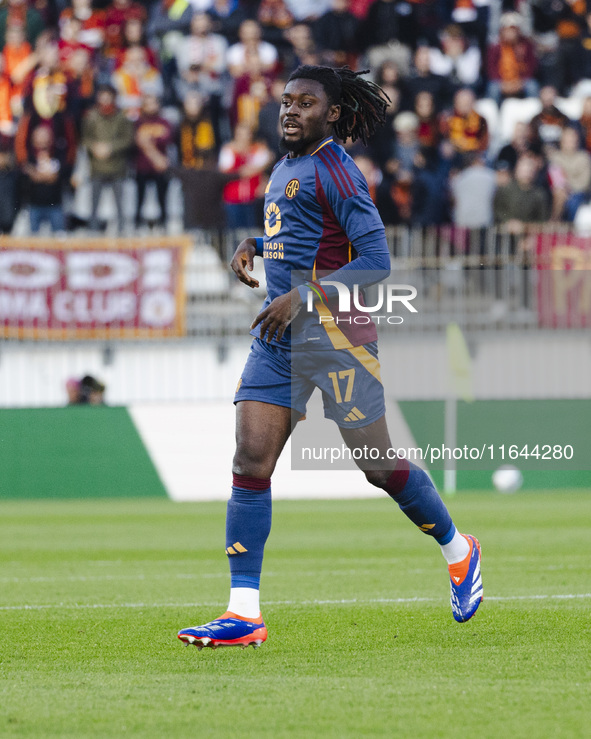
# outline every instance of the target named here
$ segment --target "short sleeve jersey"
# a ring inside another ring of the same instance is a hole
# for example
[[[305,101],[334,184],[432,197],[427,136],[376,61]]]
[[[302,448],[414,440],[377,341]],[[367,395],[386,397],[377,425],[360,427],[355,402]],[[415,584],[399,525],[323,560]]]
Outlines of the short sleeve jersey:
[[[343,267],[357,256],[354,246],[355,241],[371,232],[384,231],[384,226],[369,193],[366,180],[348,154],[329,137],[310,155],[292,158],[285,157],[276,164],[266,190],[264,207],[265,229],[263,253],[268,294],[263,309],[275,298],[290,291],[297,283],[297,273],[326,274]],[[294,332],[287,331],[280,344],[314,344],[320,348],[329,348],[331,343],[317,315],[306,313],[305,305],[293,324]],[[357,346],[376,339],[376,326],[372,323],[344,331],[353,345]],[[251,333],[258,337],[260,328],[256,327]]]

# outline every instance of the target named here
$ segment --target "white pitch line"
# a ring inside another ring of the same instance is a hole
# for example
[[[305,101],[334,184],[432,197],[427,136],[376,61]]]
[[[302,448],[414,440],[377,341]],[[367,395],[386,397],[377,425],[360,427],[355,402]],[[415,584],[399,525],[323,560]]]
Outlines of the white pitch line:
[[[152,603],[141,603],[83,604],[48,604],[28,605],[24,604],[0,606],[0,611],[38,610],[59,609],[77,610],[81,609],[154,608],[185,608],[222,607],[226,603],[218,602]],[[264,602],[267,606],[287,605],[296,606],[319,605],[362,605],[385,604],[440,603],[447,602],[439,598],[415,597],[408,598],[345,599],[325,600],[314,599],[298,601],[294,600],[272,601]],[[562,600],[585,599],[591,598],[591,593],[581,593],[577,594],[537,594],[518,596],[485,596],[485,601],[507,602],[533,600]]]

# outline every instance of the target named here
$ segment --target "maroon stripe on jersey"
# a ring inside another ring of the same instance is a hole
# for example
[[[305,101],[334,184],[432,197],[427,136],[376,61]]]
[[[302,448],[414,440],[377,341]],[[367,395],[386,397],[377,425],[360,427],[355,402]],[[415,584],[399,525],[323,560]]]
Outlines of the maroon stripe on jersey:
[[[318,171],[316,171],[316,198],[322,210],[323,228],[315,260],[316,273],[319,280],[349,263],[349,239],[334,214],[322,185]],[[354,347],[377,340],[377,333],[375,323],[357,323],[351,320],[352,314],[340,314],[333,299],[328,306],[338,324],[339,328]]]
[[[350,197],[345,184],[342,180],[339,174],[335,169],[330,160],[325,155],[323,150],[320,150],[317,155],[327,168],[330,174],[333,179],[341,197],[344,199]]]
[[[320,174],[316,170],[316,198],[322,210],[323,225],[316,258],[316,271],[333,271],[348,263],[348,251],[349,239],[337,220],[331,207],[321,182]]]
[[[344,166],[342,162],[334,150],[330,149],[330,147],[326,147],[326,153],[329,157],[334,163],[337,169],[340,173],[342,178],[344,178],[345,184],[348,185],[352,195],[356,195],[357,191],[354,184],[352,179]]]

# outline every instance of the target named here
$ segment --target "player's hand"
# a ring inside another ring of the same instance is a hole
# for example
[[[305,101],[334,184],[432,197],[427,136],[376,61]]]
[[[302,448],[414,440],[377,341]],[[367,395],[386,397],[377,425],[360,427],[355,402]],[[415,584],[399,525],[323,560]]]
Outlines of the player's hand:
[[[240,281],[252,288],[259,287],[259,281],[254,278],[249,274],[254,268],[254,257],[256,254],[256,241],[252,238],[247,238],[240,243],[237,248],[231,261],[230,266]]]
[[[251,326],[251,330],[260,324],[260,339],[264,340],[266,333],[267,337],[265,341],[270,342],[275,337],[277,341],[280,341],[284,334],[287,327],[297,315],[303,306],[299,292],[294,289],[289,292],[276,298],[256,317]]]

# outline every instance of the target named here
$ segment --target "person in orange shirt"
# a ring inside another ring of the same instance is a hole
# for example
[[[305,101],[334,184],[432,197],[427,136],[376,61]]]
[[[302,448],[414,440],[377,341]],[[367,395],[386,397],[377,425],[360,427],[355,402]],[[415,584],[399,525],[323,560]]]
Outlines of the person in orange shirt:
[[[488,50],[487,67],[489,81],[487,95],[500,105],[503,99],[509,97],[537,97],[540,88],[534,77],[537,66],[537,61],[532,42],[521,33],[521,17],[516,12],[504,13],[501,17],[499,39],[498,43],[490,45]]]
[[[5,64],[4,59],[0,53],[0,138],[12,135],[14,131],[14,126],[11,108],[11,85],[10,80],[5,70]]]
[[[70,19],[74,18],[78,20],[80,24],[80,28],[77,35],[77,41],[85,46],[95,50],[101,48],[104,42],[105,30],[105,12],[92,8],[92,0],[71,0],[72,4],[71,7],[65,8],[60,15],[59,21],[60,29],[60,34],[63,25]]]
[[[484,152],[488,147],[489,140],[488,127],[485,119],[474,109],[475,95],[470,89],[466,88],[460,90],[455,94],[453,111],[443,118],[442,126],[444,135],[449,139],[457,154],[462,155],[472,152]]]
[[[561,94],[566,95],[570,86],[581,80],[581,40],[586,28],[586,22],[585,17],[588,11],[586,0],[553,0],[553,4],[556,8],[558,19],[555,30],[559,38],[556,69],[557,79],[557,86]]]
[[[10,105],[13,117],[18,118],[23,114],[23,100],[26,81],[38,62],[38,57],[29,43],[25,40],[24,27],[19,23],[9,24],[6,33],[6,44],[2,53],[5,73],[10,82]]]

